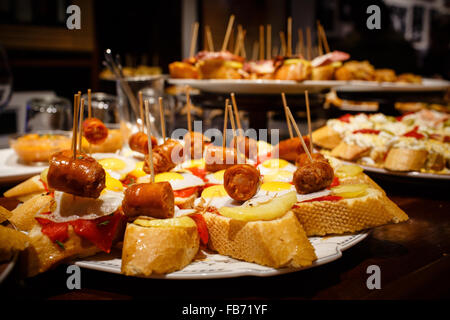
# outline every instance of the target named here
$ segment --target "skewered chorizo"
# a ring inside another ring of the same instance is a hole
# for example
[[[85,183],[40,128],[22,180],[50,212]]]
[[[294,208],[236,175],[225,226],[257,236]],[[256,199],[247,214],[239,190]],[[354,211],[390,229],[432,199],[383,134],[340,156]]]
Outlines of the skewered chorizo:
[[[332,183],[334,176],[334,171],[330,164],[326,162],[322,161],[313,161],[303,166],[298,168],[294,173],[293,178],[293,182],[298,193],[305,194],[314,192],[319,191],[327,187]]]
[[[308,154],[304,153],[302,153],[296,158],[296,162],[295,163],[297,167],[301,167],[311,162],[308,156]],[[311,155],[313,162],[316,161],[321,161],[328,162],[328,160],[320,153],[311,153]]]
[[[132,150],[143,154],[147,154],[149,153],[148,146],[148,135],[143,132],[137,132],[132,135],[131,136],[129,140],[129,145],[131,149]],[[157,141],[155,137],[151,135],[151,141],[152,147],[153,149],[157,145]]]
[[[140,216],[148,216],[161,219],[170,218],[174,217],[174,196],[172,186],[167,182],[158,182],[156,183],[144,183],[132,185],[125,190],[124,198],[122,202],[122,208],[125,215],[130,218]]]
[[[84,120],[82,128],[83,130],[83,134],[88,142],[92,144],[99,144],[103,143],[106,139],[108,135],[108,130],[104,123],[100,120],[96,118],[88,118]]]
[[[189,157],[192,159],[200,159],[202,158],[206,143],[210,142],[210,139],[204,136],[202,133],[198,132],[189,132],[184,136],[185,146],[185,156],[188,156],[186,152],[189,152]]]
[[[260,174],[258,170],[253,166],[246,164],[241,164],[239,165],[235,165],[227,169],[224,174],[224,187],[229,196],[235,200],[240,201],[246,201],[250,199],[255,195],[258,190],[260,183]]]
[[[302,144],[300,138],[296,137],[297,138],[292,138],[281,141],[280,142],[277,146],[275,151],[279,152],[278,153],[278,157],[285,160],[290,161],[295,161],[299,154],[303,153],[305,152]],[[303,138],[306,145],[309,150],[309,137],[305,136]]]
[[[245,136],[236,136],[232,139],[231,144],[231,148],[236,149],[247,158],[254,160],[256,160],[256,159],[258,155],[258,145],[256,140]]]
[[[101,192],[105,187],[105,180],[106,174],[102,166],[93,158],[84,154],[78,154],[74,160],[72,150],[64,150],[53,155],[49,163],[49,168],[47,178],[49,187],[54,189],[60,191],[83,197],[98,198]]]
[[[226,169],[236,164],[245,162],[245,160],[240,157],[238,162],[238,155],[235,149],[225,148],[217,146],[211,146],[206,148],[205,155],[205,168],[207,171],[214,172]]]

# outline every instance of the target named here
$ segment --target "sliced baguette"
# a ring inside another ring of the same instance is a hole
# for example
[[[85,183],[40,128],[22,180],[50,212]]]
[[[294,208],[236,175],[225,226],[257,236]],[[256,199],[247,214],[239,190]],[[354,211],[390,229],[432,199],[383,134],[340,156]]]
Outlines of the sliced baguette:
[[[209,247],[220,254],[230,256],[234,258],[267,266],[276,268],[285,267],[301,267],[311,265],[313,261],[317,259],[314,249],[307,237],[302,227],[297,220],[292,212],[290,211],[281,218],[269,221],[257,221],[247,222],[229,218],[213,213],[205,212],[204,217],[208,227],[209,235]]]
[[[12,212],[6,209],[2,206],[0,206],[0,223],[2,223],[7,220],[11,218],[12,214]]]
[[[29,240],[28,236],[21,232],[4,226],[0,225],[0,262],[10,260],[16,252],[24,250],[28,246]]]
[[[47,193],[43,183],[40,181],[40,177],[41,176],[37,175],[30,178],[8,190],[4,193],[4,197],[9,198],[15,198],[20,201],[24,202],[33,197],[42,194]]]
[[[26,276],[30,277],[46,271],[57,264],[76,258],[90,256],[102,250],[99,249],[89,241],[82,238],[75,233],[71,224],[68,228],[68,240],[63,243],[64,249],[57,244],[52,242],[51,239],[42,233],[40,225],[35,225],[28,234],[30,240],[28,248],[24,252],[23,259],[21,259],[23,263],[22,267]]]
[[[351,144],[351,145],[346,143],[342,141],[331,151],[331,156],[350,161],[353,161],[359,158],[371,148],[368,147],[359,147],[361,146]]]
[[[381,191],[375,188],[369,187],[366,195],[358,198],[344,199],[337,201],[321,201],[297,203],[293,209],[299,221],[303,226],[306,232],[307,236],[322,236],[332,234],[354,233],[362,230],[390,223],[396,223],[408,220],[408,216]]]
[[[327,126],[325,126],[315,130],[312,134],[313,142],[320,147],[327,149],[333,149],[340,144],[342,139],[341,138],[339,133],[335,131],[331,128]]]
[[[130,223],[126,228],[122,252],[122,261],[121,272],[126,275],[141,277],[147,277],[153,274],[166,274],[183,268],[193,260],[199,249],[199,236],[196,226],[182,227],[145,227]]]
[[[55,204],[54,198],[48,195],[41,195],[30,199],[25,202],[12,211],[12,215],[9,220],[16,228],[22,231],[30,231],[37,223],[35,218],[36,214],[51,211],[54,209]]]
[[[424,150],[418,150],[403,148],[392,148],[388,153],[384,165],[384,167],[389,170],[398,171],[417,171],[423,168],[426,160],[427,160],[428,151]]]

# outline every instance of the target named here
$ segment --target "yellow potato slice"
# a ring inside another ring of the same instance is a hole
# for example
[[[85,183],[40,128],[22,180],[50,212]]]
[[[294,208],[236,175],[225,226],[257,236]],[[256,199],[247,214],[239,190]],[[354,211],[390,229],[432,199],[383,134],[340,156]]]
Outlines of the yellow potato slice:
[[[367,194],[367,188],[370,187],[366,184],[354,184],[350,185],[341,185],[330,189],[334,195],[340,196],[344,198],[352,198],[361,197]]]
[[[186,216],[185,216],[180,217],[167,219],[144,219],[140,218],[136,219],[133,223],[140,226],[145,227],[180,227],[185,228],[196,227],[196,224],[193,219],[190,218]]]
[[[219,213],[224,216],[234,219],[245,221],[274,220],[284,215],[287,211],[291,209],[293,205],[297,202],[296,192],[292,191],[263,203],[252,206],[227,207],[223,207],[219,209]]]
[[[344,178],[357,176],[363,172],[363,168],[359,167],[361,166],[353,165],[343,165],[336,170],[336,175],[340,178]]]

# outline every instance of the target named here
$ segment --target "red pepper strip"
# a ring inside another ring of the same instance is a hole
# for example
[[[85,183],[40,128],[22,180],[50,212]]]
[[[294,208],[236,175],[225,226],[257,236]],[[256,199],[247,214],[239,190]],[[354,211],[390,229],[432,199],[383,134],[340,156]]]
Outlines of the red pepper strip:
[[[378,135],[380,132],[380,130],[370,129],[361,129],[353,131],[354,135],[356,133],[371,134],[375,134]]]
[[[400,116],[396,117],[397,122],[398,121],[402,121],[405,116],[415,113],[416,112],[411,111],[409,112],[408,112]]]
[[[340,185],[340,182],[338,177],[336,175],[333,179],[332,183],[330,184],[329,188],[335,187]]]
[[[350,114],[346,114],[337,119],[343,122],[350,123],[350,120],[353,116]]]
[[[326,195],[328,196],[324,196],[308,200],[302,201],[304,202],[308,202],[325,201],[338,201],[344,199],[340,196],[332,195]]]
[[[201,242],[203,245],[207,245],[207,244],[209,240],[209,234],[206,222],[204,218],[201,214],[192,214],[188,216],[193,219],[197,225],[197,228]]]
[[[404,134],[403,136],[408,137],[412,137],[420,140],[421,139],[425,137],[425,136],[417,132],[418,128],[418,126],[415,126],[414,129]]]
[[[94,220],[79,219],[74,221],[58,223],[45,218],[35,218],[42,227],[41,232],[46,235],[54,242],[58,241],[61,242],[65,242],[68,238],[68,228],[69,224],[73,226],[75,233],[81,237],[90,241],[100,249],[108,253],[110,252],[112,242],[120,221],[124,217],[120,214],[115,212],[115,214],[98,218]]]
[[[121,180],[120,180],[123,186],[126,187],[127,187],[132,184],[136,183],[137,177],[134,176],[130,174],[127,174],[125,178]]]
[[[184,198],[190,197],[192,195],[197,191],[198,187],[189,187],[191,188],[187,188],[179,190],[173,191],[175,197],[179,197]]]
[[[48,219],[40,218],[35,218],[37,221],[41,226],[41,232],[50,238],[51,241],[54,242],[58,241],[61,242],[65,242],[68,238],[68,224],[67,222],[57,223],[52,221]]]
[[[187,168],[191,173],[200,178],[204,181],[207,182],[206,176],[208,172],[205,170],[207,169],[195,167],[190,167],[192,168]]]
[[[269,152],[267,154],[259,156],[257,158],[256,166],[262,163],[267,160],[272,158],[272,154],[273,153]]]

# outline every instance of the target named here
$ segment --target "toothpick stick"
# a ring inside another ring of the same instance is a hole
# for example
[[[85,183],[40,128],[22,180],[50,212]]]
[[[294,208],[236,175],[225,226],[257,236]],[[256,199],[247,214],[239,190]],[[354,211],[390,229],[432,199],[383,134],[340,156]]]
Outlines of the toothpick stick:
[[[245,42],[246,31],[247,30],[243,29],[241,39],[241,49],[239,54],[245,59],[246,59],[246,55]]]
[[[288,17],[287,22],[287,56],[290,57],[292,56],[292,17]]]
[[[330,51],[330,50],[327,39],[325,31],[322,25],[320,25],[320,31],[322,35],[322,39],[326,54],[327,53],[331,52]]]
[[[231,98],[234,111],[237,125],[239,132],[239,134],[241,137],[243,133],[241,132],[243,131],[242,128],[240,120],[239,114],[235,97],[235,94],[233,93],[231,93]]]
[[[80,154],[82,150],[82,140],[83,132],[82,128],[84,113],[84,106],[85,102],[83,98],[82,97],[79,108],[79,119],[78,140],[78,147]]]
[[[234,54],[234,55],[238,55],[240,50],[241,43],[242,31],[242,26],[240,25],[238,25],[238,33],[237,38],[235,43]]]
[[[139,102],[140,116],[141,120],[140,129],[141,132],[144,132],[145,122],[144,114],[143,99],[143,95],[142,91],[140,91],[138,92]]]
[[[225,103],[224,116],[224,121],[223,138],[223,142],[222,146],[225,150],[226,146],[226,142],[227,134],[226,135],[227,130],[228,114],[228,107],[229,99],[226,99]]]
[[[234,138],[235,136],[236,128],[235,119],[233,113],[232,106],[228,104],[228,106],[227,106],[230,119],[230,121],[232,128],[232,132]]]
[[[199,23],[197,22],[195,22],[193,26],[191,38],[190,48],[190,52],[189,57],[193,57],[194,56],[197,42],[198,33]]]
[[[91,89],[88,89],[88,118],[91,118],[92,116],[91,98]]]
[[[309,99],[309,95],[307,90],[305,90],[305,98],[307,115],[308,127],[308,132],[310,140],[310,147],[312,153],[313,147],[312,135],[311,120],[310,108]]]
[[[208,45],[208,47],[209,51],[214,52],[214,46],[212,36],[211,29],[209,25],[208,25],[204,28],[206,28],[206,38]]]
[[[307,27],[307,60],[311,60],[312,58],[312,54],[311,37],[311,31],[310,27]]]
[[[221,51],[225,51],[228,45],[229,40],[231,32],[235,17],[234,15],[231,15],[229,19],[229,20],[225,36],[222,46]]]
[[[72,147],[73,157],[74,161],[76,158],[77,144],[77,140],[78,120],[78,96],[76,93],[74,96],[74,114],[73,123],[72,142]]]
[[[293,126],[298,136],[299,137],[303,147],[311,162],[313,161],[310,153],[305,143],[300,131],[294,118],[289,108],[290,107],[287,107],[287,111],[291,120]]]
[[[241,40],[241,50],[240,55],[245,59],[246,59],[246,55],[245,42],[246,31],[244,28],[242,33]]]
[[[286,56],[286,44],[285,33],[282,31],[280,31],[281,48],[281,56]]]
[[[255,61],[257,60],[258,54],[258,49],[259,45],[258,41],[254,41],[252,51],[252,60]]]
[[[272,51],[271,53],[272,47],[272,35],[271,37],[272,32],[272,28],[271,24],[268,24],[267,27],[267,33],[266,38],[267,36],[266,43],[266,59],[270,60],[272,55]]]
[[[304,43],[303,32],[302,28],[299,28],[298,31],[299,42],[300,46],[299,45],[300,52],[299,52],[303,57],[305,56]]]
[[[145,100],[144,105],[145,103],[145,114],[147,131],[148,139],[148,146],[149,152],[148,156],[149,160],[149,164],[151,171],[151,182],[153,183],[155,182],[154,171],[153,155],[151,139],[150,123],[149,110],[149,104],[148,100]]]
[[[264,60],[264,48],[265,50],[264,41],[264,27],[265,26],[261,25],[259,27],[259,60]]]
[[[190,134],[192,130],[191,123],[191,109],[190,92],[190,88],[188,85],[186,88],[186,93],[187,111],[187,120],[188,130]]]
[[[291,140],[293,137],[293,133],[292,128],[287,111],[288,108],[286,99],[285,94],[283,91],[281,94],[282,95],[282,99],[285,113],[287,126],[288,126],[289,133]]]
[[[318,54],[319,56],[323,55],[323,51],[321,37],[321,27],[320,22],[321,21],[317,20],[317,38],[318,50]]]
[[[162,97],[159,97],[159,109],[160,113],[161,131],[163,140],[163,144],[164,143],[166,139],[165,128],[165,121],[164,110],[163,101]]]

